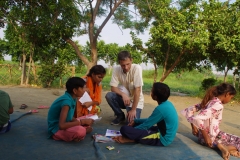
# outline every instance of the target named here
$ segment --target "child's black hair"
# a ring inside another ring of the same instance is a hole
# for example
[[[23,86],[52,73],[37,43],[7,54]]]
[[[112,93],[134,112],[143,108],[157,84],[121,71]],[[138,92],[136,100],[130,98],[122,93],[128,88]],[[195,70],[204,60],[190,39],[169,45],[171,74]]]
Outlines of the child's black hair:
[[[170,87],[169,89],[168,85],[165,84],[160,82],[156,82],[153,84],[152,93],[153,95],[157,97],[157,101],[161,103],[162,102],[164,102],[169,98],[170,94]]]
[[[101,65],[96,65],[92,67],[87,75],[87,76],[91,76],[93,74],[97,75],[100,74],[104,74],[105,76],[106,72],[106,69]]]
[[[66,89],[69,94],[72,94],[73,92],[74,87],[76,89],[80,88],[79,87],[83,88],[86,83],[82,78],[78,77],[71,77],[71,79],[70,77],[66,83]]]

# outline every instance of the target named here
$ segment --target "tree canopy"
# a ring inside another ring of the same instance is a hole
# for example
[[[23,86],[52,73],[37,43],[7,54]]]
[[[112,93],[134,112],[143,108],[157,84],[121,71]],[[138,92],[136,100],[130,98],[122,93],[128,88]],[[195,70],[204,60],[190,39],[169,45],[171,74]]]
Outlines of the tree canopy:
[[[91,1],[75,0],[71,1],[61,0],[51,0],[47,1],[31,0],[5,0],[0,2],[0,27],[5,27],[5,35],[4,39],[0,41],[0,51],[5,54],[10,54],[17,59],[20,57],[25,65],[25,60],[32,64],[36,61],[43,61],[53,65],[55,59],[64,59],[63,64],[70,64],[71,59],[78,57],[81,63],[87,66],[89,70],[99,59],[103,59],[106,63],[113,64],[117,53],[121,50],[129,50],[133,55],[135,63],[147,62],[149,60],[155,65],[155,72],[157,75],[157,68],[162,67],[163,71],[161,75],[160,81],[164,81],[170,73],[196,69],[201,69],[202,67],[208,67],[213,64],[220,70],[239,69],[240,31],[239,8],[240,0],[230,3],[229,1],[221,2],[214,0],[207,1],[189,0],[172,1],[168,0],[99,0]],[[101,32],[105,26],[110,20],[121,29],[131,29],[133,44],[126,44],[124,47],[114,43],[108,44],[101,40]],[[149,26],[150,30],[150,37],[148,41],[143,44],[142,40],[138,37],[138,33],[143,33]],[[74,36],[82,36],[88,34],[89,40],[85,46],[73,40]],[[23,67],[23,76],[27,69]],[[74,51],[76,56],[72,55]]]

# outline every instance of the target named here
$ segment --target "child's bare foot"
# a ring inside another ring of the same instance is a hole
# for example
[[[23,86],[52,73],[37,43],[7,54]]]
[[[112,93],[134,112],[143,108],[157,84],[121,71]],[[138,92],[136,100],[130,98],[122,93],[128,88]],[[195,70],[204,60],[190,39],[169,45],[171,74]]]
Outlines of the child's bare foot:
[[[222,158],[225,160],[229,160],[230,156],[230,154],[228,150],[228,148],[227,148],[223,145],[222,144],[218,144],[217,146],[220,150],[222,154]]]
[[[77,142],[81,142],[79,141],[84,140],[82,139],[77,138],[72,141]]]
[[[93,128],[90,126],[89,125],[86,129],[86,133],[88,134],[88,133],[92,132]]]
[[[235,146],[227,146],[228,152],[229,150],[230,155],[240,158],[240,153]]]
[[[112,139],[117,142],[120,143],[128,143],[135,142],[135,141],[122,136],[115,136],[117,137],[113,137]]]
[[[235,151],[230,151],[230,154],[233,156],[240,158],[240,151],[239,153],[236,149]]]

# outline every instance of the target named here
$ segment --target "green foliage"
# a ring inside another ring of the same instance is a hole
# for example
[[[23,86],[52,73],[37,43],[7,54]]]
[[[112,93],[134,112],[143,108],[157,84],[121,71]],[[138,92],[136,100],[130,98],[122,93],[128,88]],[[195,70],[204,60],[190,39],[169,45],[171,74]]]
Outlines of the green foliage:
[[[43,88],[50,87],[52,82],[56,79],[60,77],[64,77],[62,76],[64,75],[66,70],[65,69],[64,65],[60,63],[55,64],[49,65],[43,64],[42,67],[41,71],[38,72],[39,78],[41,80]]]
[[[201,6],[197,3],[193,3],[186,8],[179,10],[177,7],[171,6],[170,7],[168,2],[156,0],[152,0],[151,3],[151,11],[149,7],[149,11],[154,18],[152,25],[150,29],[150,37],[147,43],[146,42],[144,48],[142,42],[132,31],[133,46],[145,53],[145,57],[146,55],[156,65],[163,68],[160,81],[164,81],[169,74],[174,71],[179,72],[182,70],[187,70],[191,71],[199,66],[200,62],[206,59],[206,57],[204,54],[207,47],[208,41],[208,33],[206,29],[206,25],[207,24],[203,23],[204,18],[201,13]]]
[[[212,78],[208,78],[206,79],[205,79],[202,81],[200,89],[204,90],[205,91],[209,88],[215,85],[217,81],[216,79]]]
[[[61,0],[57,1],[53,0],[44,1],[34,0],[12,0],[10,1],[1,1],[0,18],[0,28],[6,24],[5,37],[6,41],[0,41],[0,60],[4,54],[11,54],[13,59],[17,61],[23,54],[27,56],[27,61],[33,57],[33,60],[42,62],[50,59],[48,66],[56,60],[64,64],[74,64],[79,66],[79,71],[85,69],[84,63],[88,68],[97,63],[97,59],[102,59],[107,63],[114,64],[116,61],[116,54],[121,50],[127,50],[131,52],[133,56],[134,63],[150,62],[155,64],[161,73],[160,81],[164,81],[171,73],[181,75],[182,71],[191,71],[197,69],[201,70],[208,68],[212,62],[220,71],[235,68],[240,68],[240,26],[240,15],[239,0],[229,3],[229,1],[217,1],[213,0],[209,1],[187,0],[174,1],[168,0],[153,0],[149,1],[143,0],[103,0],[89,1],[71,1]],[[143,44],[141,40],[132,32],[133,45],[128,44],[122,47],[115,44],[106,44],[100,41],[101,37],[101,33],[107,22],[111,19],[121,28],[129,28],[137,33],[144,32],[146,28],[150,26],[150,37],[147,43]],[[76,42],[70,41],[74,35],[81,36],[86,34],[89,36],[89,43],[84,47],[79,46]],[[103,22],[95,21],[99,18],[103,18]],[[81,60],[76,60],[75,52]],[[65,43],[72,44],[67,46]]]
[[[124,29],[129,28],[137,28],[136,25],[139,22],[141,22],[141,19],[137,19],[133,16],[135,16],[134,11],[131,11],[130,6],[131,5],[135,6],[135,1],[111,0],[97,0],[96,3],[92,1],[82,1],[78,3],[80,12],[82,17],[81,21],[79,24],[80,27],[76,33],[77,37],[88,33],[89,41],[86,47],[81,52],[76,46],[75,49],[79,57],[83,62],[87,66],[88,70],[97,63],[98,59],[103,59],[107,63],[111,65],[115,63],[116,54],[118,53],[120,48],[115,44],[111,44],[107,45],[99,41],[101,37],[101,32],[110,19],[112,19],[112,22],[118,25],[119,27]],[[74,43],[69,39],[66,38],[65,41],[69,43],[74,47]],[[98,17],[103,19],[100,23],[96,24]],[[142,31],[142,33],[145,25],[141,25],[141,27],[137,27]]]
[[[107,65],[108,63],[112,66],[114,65],[112,64],[117,64],[117,54],[121,51],[126,50],[130,52],[132,56],[134,64],[135,63],[140,64],[142,61],[142,56],[141,58],[142,53],[139,51],[133,48],[130,44],[126,44],[125,46],[119,46],[119,45],[115,43],[105,44],[105,42],[101,40],[100,40],[97,45],[98,55],[98,59],[100,59],[104,60]],[[86,52],[90,52],[90,48],[88,48],[87,47]],[[86,45],[89,46],[89,44]]]
[[[149,70],[147,71],[143,71],[143,75],[141,76],[146,77],[152,77],[150,78],[154,77],[154,70]]]
[[[240,66],[239,62],[240,58],[239,51],[240,42],[239,40],[240,34],[240,30],[239,26],[240,18],[239,5],[240,1],[236,1],[233,3],[229,3],[229,1],[211,1],[202,3],[203,11],[203,16],[205,17],[206,25],[207,29],[209,33],[209,41],[207,53],[210,60],[216,67],[218,71],[223,71],[227,72],[235,67]]]
[[[82,74],[80,73],[86,73],[87,71],[87,67],[83,65],[78,65],[77,67],[76,65],[75,73],[80,74],[78,73]]]

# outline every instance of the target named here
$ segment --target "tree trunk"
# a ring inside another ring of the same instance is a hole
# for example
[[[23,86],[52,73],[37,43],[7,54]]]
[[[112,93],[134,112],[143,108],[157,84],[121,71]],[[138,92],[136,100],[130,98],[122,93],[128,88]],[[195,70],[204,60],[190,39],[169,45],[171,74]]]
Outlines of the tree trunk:
[[[236,87],[236,76],[237,75],[233,74],[233,85],[235,89]]]
[[[110,75],[112,70],[112,66],[110,65],[108,65],[108,74]]]
[[[26,83],[24,84],[28,85],[29,84],[29,80],[31,67],[32,59],[32,55],[30,53],[29,63],[28,70],[26,78]]]
[[[23,53],[22,58],[22,71],[21,80],[21,84],[19,85],[24,85],[25,84],[26,76],[26,55],[27,54]]]
[[[238,89],[240,89],[240,74],[238,74]]]
[[[22,70],[22,56],[19,56],[19,70]]]
[[[160,82],[163,82],[166,78],[173,70],[176,66],[180,63],[182,55],[183,55],[185,50],[183,49],[175,61],[169,69],[165,72],[164,71],[164,76],[163,74],[160,80]],[[167,62],[165,60],[165,64],[164,67],[166,71]]]
[[[224,82],[226,82],[226,79],[228,71],[229,70],[227,66],[226,69],[224,71]]]
[[[94,57],[97,57],[97,51],[96,49],[92,50],[91,48],[91,52],[93,52],[90,54],[94,55],[90,57],[92,57],[92,61],[90,61],[82,54],[77,45],[75,42],[68,38],[69,39],[65,39],[65,41],[71,45],[74,49],[77,55],[83,62],[87,67],[87,74],[93,65],[94,66],[97,62],[97,59]]]
[[[37,83],[37,79],[36,68],[35,63],[32,57],[32,67],[34,79],[34,83],[36,84]]]
[[[157,76],[158,75],[157,70],[157,66],[155,62],[154,64],[154,82],[156,82]]]

